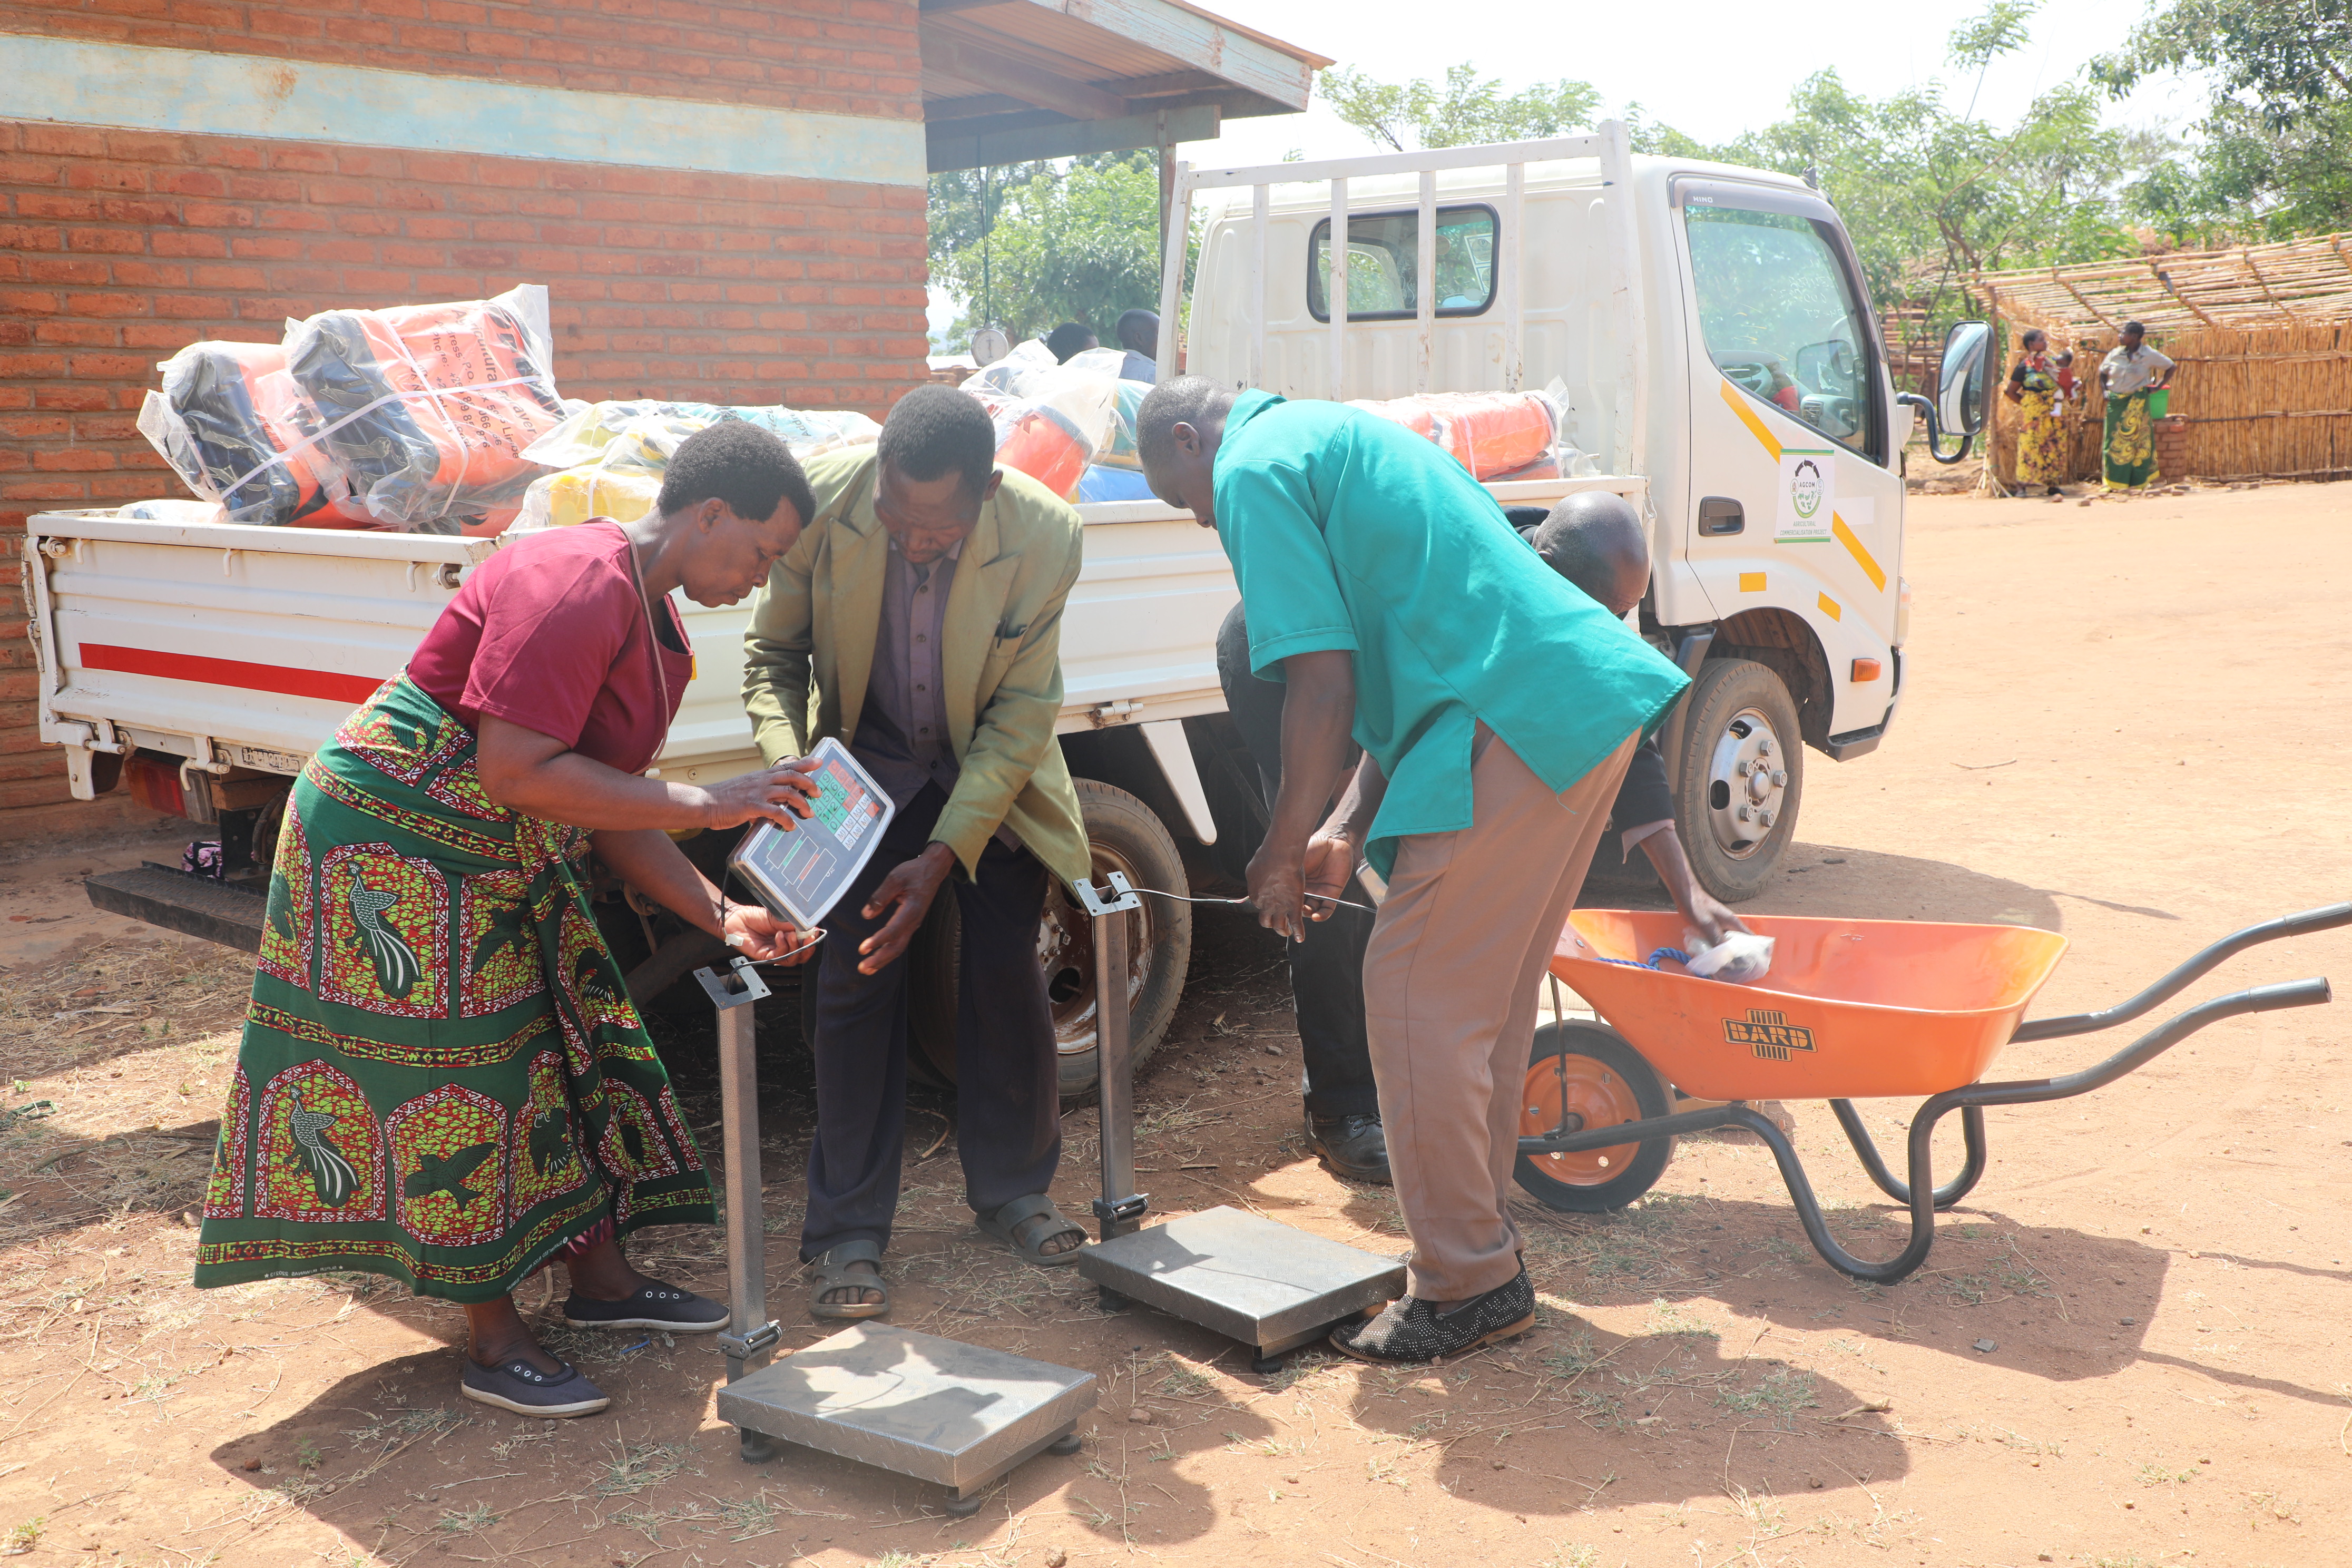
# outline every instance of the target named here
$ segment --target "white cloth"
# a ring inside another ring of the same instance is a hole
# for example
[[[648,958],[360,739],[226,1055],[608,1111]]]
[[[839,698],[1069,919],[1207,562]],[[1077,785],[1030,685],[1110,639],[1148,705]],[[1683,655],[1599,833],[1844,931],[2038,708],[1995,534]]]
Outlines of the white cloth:
[[[2135,353],[2128,353],[2120,344],[2107,353],[2101,363],[2106,392],[2111,395],[2126,396],[2143,390],[2176,367],[2174,362],[2159,351],[2144,344]]]

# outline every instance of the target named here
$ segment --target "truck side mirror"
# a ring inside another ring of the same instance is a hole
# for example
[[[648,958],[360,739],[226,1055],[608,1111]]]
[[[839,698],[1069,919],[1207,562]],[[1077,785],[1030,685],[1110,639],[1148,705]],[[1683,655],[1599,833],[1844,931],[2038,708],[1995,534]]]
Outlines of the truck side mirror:
[[[1938,421],[1945,431],[1972,437],[1983,428],[1991,334],[1988,323],[1978,320],[1955,323],[1948,332],[1941,358],[1937,405]]]
[[[1915,393],[1899,394],[1896,402],[1917,410],[1927,422],[1928,455],[1939,464],[1951,465],[1965,460],[1984,424],[1986,390],[1990,361],[1990,330],[1983,321],[1958,321],[1948,332],[1941,359],[1937,396],[1933,402]],[[1962,437],[1958,450],[1948,454],[1941,449],[1943,437],[1948,431]]]

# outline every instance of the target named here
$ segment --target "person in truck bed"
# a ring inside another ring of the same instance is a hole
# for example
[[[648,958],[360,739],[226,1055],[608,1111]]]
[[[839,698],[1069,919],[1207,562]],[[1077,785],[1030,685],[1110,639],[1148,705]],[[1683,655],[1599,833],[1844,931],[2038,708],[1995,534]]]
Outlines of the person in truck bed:
[[[1296,940],[1366,860],[1389,884],[1365,952],[1365,1019],[1391,1171],[1412,1243],[1407,1296],[1373,1319],[1334,1330],[1334,1348],[1372,1362],[1428,1363],[1525,1331],[1536,1306],[1507,1202],[1538,986],[1633,750],[1688,684],[1681,671],[1547,566],[1512,531],[1494,499],[1443,448],[1364,410],[1181,378],[1157,385],[1138,411],[1138,451],[1156,495],[1216,530],[1233,564],[1249,628],[1253,670],[1285,680],[1281,782],[1269,830],[1247,873],[1260,922]],[[1353,742],[1365,752],[1340,807],[1324,815]]]
[[[194,1283],[205,1288],[327,1271],[375,1272],[464,1308],[469,1333],[460,1380],[464,1397],[529,1416],[582,1416],[610,1404],[587,1376],[543,1351],[516,1313],[511,1290],[559,1258],[572,1286],[562,1313],[572,1326],[699,1332],[725,1326],[727,1308],[632,1268],[620,1242],[638,1227],[716,1219],[703,1157],[589,908],[589,859],[754,959],[794,962],[807,940],[763,909],[728,903],[664,831],[794,820],[813,785],[789,761],[708,789],[642,776],[663,743],[693,668],[671,590],[714,606],[742,600],[796,540],[814,504],[798,464],[772,433],[735,421],[698,432],[677,447],[651,515],[625,525],[601,519],[520,539],[475,569],[408,661],[346,721],[296,781],[278,842],[251,1000],[203,1217]]]

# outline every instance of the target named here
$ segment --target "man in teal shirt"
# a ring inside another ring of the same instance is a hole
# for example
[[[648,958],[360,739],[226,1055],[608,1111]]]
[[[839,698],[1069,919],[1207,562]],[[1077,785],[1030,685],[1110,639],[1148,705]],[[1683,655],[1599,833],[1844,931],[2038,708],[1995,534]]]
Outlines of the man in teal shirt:
[[[1188,376],[1156,386],[1138,413],[1138,449],[1155,494],[1219,531],[1243,597],[1255,672],[1285,681],[1282,779],[1268,833],[1247,872],[1261,922],[1295,938],[1328,909],[1361,856],[1388,883],[1364,963],[1367,1027],[1395,1184],[1412,1243],[1406,1297],[1371,1321],[1335,1331],[1334,1345],[1364,1360],[1423,1363],[1525,1331],[1535,1309],[1507,1204],[1525,1068],[1540,982],[1633,748],[1679,697],[1686,678],[1603,608],[1557,575],[1518,538],[1492,498],[1444,450],[1397,425],[1336,403],[1296,402]],[[1353,742],[1365,754],[1339,808],[1324,816]]]

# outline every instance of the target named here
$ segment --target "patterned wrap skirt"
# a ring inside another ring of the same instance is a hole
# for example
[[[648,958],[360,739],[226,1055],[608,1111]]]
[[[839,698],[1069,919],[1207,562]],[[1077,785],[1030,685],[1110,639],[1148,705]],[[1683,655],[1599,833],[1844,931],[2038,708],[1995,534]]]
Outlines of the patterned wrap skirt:
[[[2021,485],[2058,486],[2065,482],[2069,444],[2066,428],[2058,414],[2054,389],[2036,388],[2031,376],[2019,398],[2020,422],[2016,464],[2017,478]]]
[[[652,1224],[715,1222],[709,1182],[682,1110],[592,915],[583,871],[588,833],[493,805],[478,782],[474,735],[404,675],[381,687],[310,762],[294,786],[280,835],[248,1013],[204,1212],[194,1281],[201,1288],[345,1269],[392,1276],[419,1293],[466,1303],[495,1300],[560,1252]]]
[[[2147,485],[2157,477],[2153,426],[2147,405],[2147,394],[2144,390],[2125,396],[2106,395],[2105,403],[2104,453],[2104,478],[2106,487],[2131,489]]]

